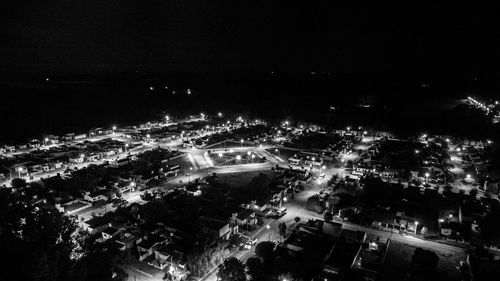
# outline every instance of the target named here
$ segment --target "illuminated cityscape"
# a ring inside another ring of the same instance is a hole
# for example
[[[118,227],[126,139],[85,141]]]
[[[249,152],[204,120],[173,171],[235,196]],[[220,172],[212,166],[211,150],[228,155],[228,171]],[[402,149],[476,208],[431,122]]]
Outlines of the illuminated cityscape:
[[[303,5],[230,1],[212,3],[197,1],[49,1],[9,4],[1,16],[0,75],[2,133],[0,137],[0,280],[12,281],[182,281],[257,281],[500,280],[500,106],[498,17],[491,8],[440,4],[406,7],[348,8],[317,0]]]

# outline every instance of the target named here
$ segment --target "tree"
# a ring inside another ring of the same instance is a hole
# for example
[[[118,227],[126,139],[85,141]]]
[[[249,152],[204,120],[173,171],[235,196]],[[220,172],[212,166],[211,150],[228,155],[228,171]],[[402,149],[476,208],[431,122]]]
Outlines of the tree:
[[[324,216],[324,220],[328,222],[333,220],[333,216],[331,212],[327,211],[328,212],[325,212]]]
[[[279,232],[280,236],[285,237],[286,233],[286,224],[284,223],[280,223],[279,226]]]
[[[263,266],[261,260],[257,257],[251,257],[247,260],[246,265],[246,272],[249,278],[249,280],[260,280],[262,279],[263,271]]]
[[[25,179],[21,178],[14,178],[13,180],[12,178],[11,184],[14,189],[19,189],[23,188],[27,186],[27,183]]]
[[[306,209],[310,211],[314,211],[320,214],[323,212],[323,206],[320,199],[319,195],[313,195],[307,199],[306,205]]]
[[[302,281],[303,279],[290,272],[286,272],[288,273],[283,273],[279,275],[278,280],[281,281]]]
[[[300,216],[299,218],[298,216],[294,218],[294,221],[297,223],[299,223],[301,219],[300,220]]]
[[[263,264],[267,264],[267,263],[271,262],[274,256],[274,252],[275,244],[272,242],[268,241],[264,241],[257,244],[255,249],[255,253],[257,257],[261,260]]]
[[[435,269],[439,260],[439,258],[436,253],[420,248],[416,248],[412,256],[412,261],[414,265],[425,268],[431,270]]]
[[[217,274],[218,280],[225,281],[245,281],[246,279],[245,271],[245,267],[241,261],[234,257],[228,257],[222,264],[219,268],[219,270]]]
[[[478,194],[478,190],[475,188],[474,188],[469,191],[469,195],[474,198],[476,198],[477,194]]]

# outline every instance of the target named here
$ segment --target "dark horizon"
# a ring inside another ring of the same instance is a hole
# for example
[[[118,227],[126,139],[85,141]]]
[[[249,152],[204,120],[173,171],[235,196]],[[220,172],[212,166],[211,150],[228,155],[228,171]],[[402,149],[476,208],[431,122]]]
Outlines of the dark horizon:
[[[426,6],[364,6],[360,8],[336,7],[324,0],[305,6],[283,5],[276,2],[254,2],[245,4],[228,1],[217,2],[153,1],[139,2],[123,1],[15,1],[4,9],[1,15],[0,73],[57,73],[156,72],[179,73],[232,72],[328,72],[340,74],[365,74],[389,77],[401,75],[409,77],[472,77],[497,74],[500,40],[497,35],[500,24],[492,8],[454,4],[434,4]]]

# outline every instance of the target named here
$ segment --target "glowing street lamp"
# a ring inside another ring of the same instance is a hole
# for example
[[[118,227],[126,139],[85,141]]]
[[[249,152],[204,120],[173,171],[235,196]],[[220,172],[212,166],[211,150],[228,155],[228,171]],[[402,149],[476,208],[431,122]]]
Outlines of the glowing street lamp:
[[[115,133],[115,131],[117,128],[118,127],[114,126],[112,128],[113,133]]]
[[[240,141],[240,146],[241,148],[244,141],[242,138]]]
[[[241,155],[237,155],[236,158],[236,160],[241,160]]]
[[[21,178],[21,171],[22,173],[24,169],[22,167],[18,167],[17,169],[18,173],[18,177]]]
[[[218,117],[221,118],[223,114],[220,112],[218,112]]]
[[[415,230],[414,234],[416,235],[417,234],[417,230],[419,222],[417,221],[415,221]]]
[[[254,160],[255,156],[253,153],[251,156],[252,162],[253,164],[253,158]]]

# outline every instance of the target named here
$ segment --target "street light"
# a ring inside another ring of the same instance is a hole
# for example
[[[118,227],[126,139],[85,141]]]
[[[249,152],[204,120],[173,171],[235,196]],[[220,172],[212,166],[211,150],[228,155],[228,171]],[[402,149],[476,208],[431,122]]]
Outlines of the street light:
[[[115,130],[118,128],[115,126],[112,127],[113,133],[115,133]]]
[[[224,157],[223,156],[223,155],[220,151],[218,154],[219,159],[220,158]]]
[[[241,155],[237,155],[236,158],[236,160],[241,160]]]
[[[242,138],[240,141],[240,146],[241,148],[244,141]]]
[[[415,221],[415,230],[414,234],[416,235],[417,234],[417,230],[419,222],[417,221]]]
[[[266,226],[266,229],[270,230],[268,229],[270,229],[270,225],[268,223]],[[268,241],[270,241],[271,233],[272,232],[269,232]]]
[[[21,172],[23,172],[23,168],[22,167],[18,167],[17,172],[18,170],[18,177],[21,178]]]
[[[251,157],[252,159],[252,164],[253,162],[253,158],[254,160],[255,156],[253,153]]]
[[[220,112],[218,112],[218,116],[219,118],[222,117],[223,114]]]

